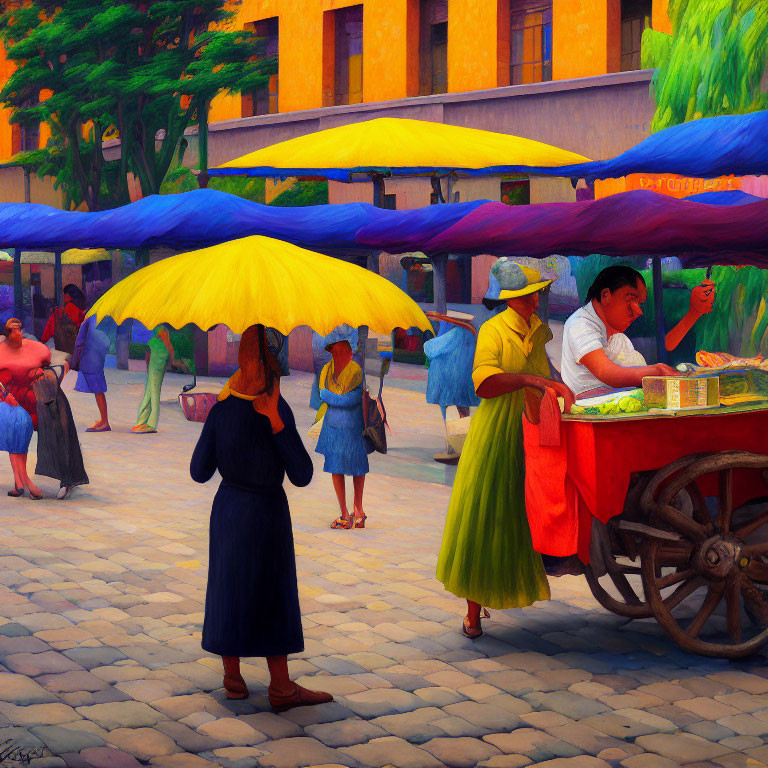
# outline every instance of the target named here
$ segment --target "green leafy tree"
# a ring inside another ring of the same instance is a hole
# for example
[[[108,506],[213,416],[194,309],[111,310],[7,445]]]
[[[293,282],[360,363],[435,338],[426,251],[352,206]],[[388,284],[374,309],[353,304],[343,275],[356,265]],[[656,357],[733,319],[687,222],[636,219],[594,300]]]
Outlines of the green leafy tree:
[[[237,2],[225,0],[69,0],[65,3],[40,0],[7,6],[0,19],[0,36],[16,69],[0,94],[0,101],[13,109],[13,122],[45,121],[52,130],[47,148],[18,158],[42,175],[52,176],[72,206],[84,203],[92,210],[99,208],[105,195],[107,206],[128,202],[128,174],[136,175],[144,195],[158,193],[170,169],[181,162],[186,144],[183,133],[196,122],[202,137],[207,138],[208,109],[215,95],[223,91],[237,92],[262,87],[276,70],[276,60],[258,57],[260,41],[250,32],[226,30]],[[105,161],[104,141],[119,137],[119,160]]]
[[[642,40],[642,65],[656,70],[652,84],[657,106],[652,125],[654,131],[702,117],[758,111],[768,108],[768,94],[765,87],[768,62],[768,3],[764,0],[670,0],[669,11],[673,32],[669,35],[650,29],[645,30]]]

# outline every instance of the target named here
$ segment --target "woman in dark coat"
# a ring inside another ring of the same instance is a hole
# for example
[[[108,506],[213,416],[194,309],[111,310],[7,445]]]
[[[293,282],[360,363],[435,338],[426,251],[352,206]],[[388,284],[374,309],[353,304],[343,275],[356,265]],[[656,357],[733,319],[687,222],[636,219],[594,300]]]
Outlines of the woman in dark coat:
[[[292,411],[279,392],[280,365],[267,346],[264,326],[251,326],[242,336],[238,356],[239,369],[226,386],[208,415],[191,461],[191,477],[198,482],[207,482],[217,469],[223,478],[213,503],[210,526],[209,573],[202,640],[202,649],[223,656],[225,690],[228,698],[245,698],[250,694],[240,673],[240,656],[266,656],[270,673],[269,698],[274,711],[332,701],[330,694],[309,691],[289,680],[286,654],[304,651],[290,513],[282,483],[286,474],[294,486],[307,486],[313,477],[313,464],[297,432]]]
[[[33,384],[37,413],[38,438],[36,474],[60,480],[60,488],[57,495],[58,500],[66,498],[74,487],[90,483],[85,470],[76,427],[68,400],[61,388],[61,382],[70,366],[66,363],[62,365],[53,365],[41,370],[41,374]]]

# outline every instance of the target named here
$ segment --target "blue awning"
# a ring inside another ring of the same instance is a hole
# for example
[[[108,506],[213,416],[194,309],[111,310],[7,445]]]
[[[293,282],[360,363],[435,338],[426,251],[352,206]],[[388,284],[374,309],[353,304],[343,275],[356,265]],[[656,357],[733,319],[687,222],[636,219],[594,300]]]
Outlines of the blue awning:
[[[744,115],[727,115],[700,119],[667,128],[651,135],[627,151],[611,159],[554,168],[538,168],[536,173],[569,177],[573,179],[582,178],[590,182],[596,179],[619,178],[634,173],[676,174],[692,178],[713,178],[725,175],[758,175],[768,173],[768,110]]]
[[[354,235],[363,226],[374,220],[381,210],[369,204],[360,203],[284,208],[262,205],[217,190],[201,189],[179,194],[150,196],[126,206],[101,212],[70,212],[39,204],[15,203],[0,205],[0,247],[27,250],[63,251],[72,248],[136,249],[154,247],[184,250],[206,247],[250,235],[262,235],[280,239],[311,249],[326,251],[345,250],[360,250]]]

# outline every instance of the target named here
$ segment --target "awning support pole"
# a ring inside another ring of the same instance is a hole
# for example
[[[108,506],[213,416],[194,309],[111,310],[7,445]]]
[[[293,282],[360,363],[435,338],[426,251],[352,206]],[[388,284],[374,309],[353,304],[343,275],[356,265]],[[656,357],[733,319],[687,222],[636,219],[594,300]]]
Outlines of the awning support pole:
[[[13,257],[13,274],[14,296],[14,316],[20,320],[23,310],[23,289],[21,263],[21,249],[14,248],[10,250]]]
[[[371,176],[373,187],[373,204],[375,207],[382,208],[384,207],[384,176],[379,173],[373,173]]]
[[[433,297],[436,312],[445,314],[447,310],[447,268],[448,254],[443,253],[432,256],[431,261],[433,268]]]
[[[61,306],[63,288],[62,281],[62,252],[57,250],[54,254],[54,298],[55,306],[57,307]]]
[[[668,358],[665,343],[665,322],[664,317],[662,263],[660,257],[654,257],[652,261],[653,289],[655,315],[656,337],[657,363],[666,363]]]

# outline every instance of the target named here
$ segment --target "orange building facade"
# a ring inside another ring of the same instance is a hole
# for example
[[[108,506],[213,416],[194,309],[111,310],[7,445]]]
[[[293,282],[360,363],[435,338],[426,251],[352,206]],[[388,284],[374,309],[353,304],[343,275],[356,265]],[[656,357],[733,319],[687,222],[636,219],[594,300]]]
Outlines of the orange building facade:
[[[269,36],[269,44],[278,57],[278,74],[270,85],[272,97],[261,113],[290,112],[343,104],[379,102],[440,93],[460,93],[520,84],[596,76],[639,68],[639,39],[645,26],[671,33],[667,12],[668,0],[242,0],[234,27],[252,29]],[[247,99],[236,96],[219,96],[212,109],[212,122],[250,116]]]
[[[278,71],[262,94],[220,95],[211,108],[211,123],[264,114],[286,113],[347,104],[383,102],[419,96],[485,91],[505,86],[597,76],[639,67],[639,36],[646,25],[669,33],[668,0],[241,0],[232,27],[256,31],[265,40],[263,55],[276,56]],[[16,152],[43,144],[48,139],[45,130],[10,125],[8,110],[0,110],[0,164],[8,161]],[[12,70],[0,45],[0,81],[6,81]]]

